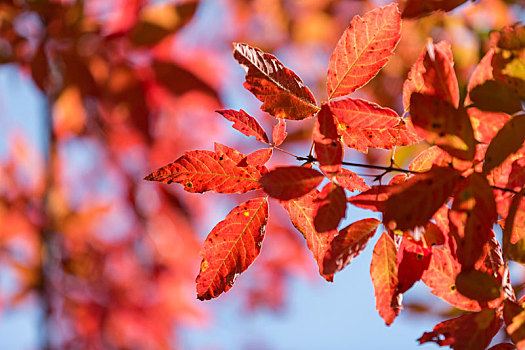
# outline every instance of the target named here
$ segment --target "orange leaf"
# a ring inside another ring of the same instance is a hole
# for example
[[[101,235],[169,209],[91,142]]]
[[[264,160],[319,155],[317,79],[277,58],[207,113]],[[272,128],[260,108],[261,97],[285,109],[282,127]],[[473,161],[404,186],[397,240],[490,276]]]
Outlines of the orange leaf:
[[[259,141],[264,143],[269,144],[269,140],[267,135],[256,119],[249,115],[242,109],[240,111],[230,110],[218,110],[216,111],[227,119],[234,122],[233,127],[241,132],[247,136],[253,136]]]
[[[256,198],[243,203],[232,210],[225,219],[215,226],[206,239],[201,252],[202,260],[199,274],[196,279],[197,285],[197,297],[201,300],[206,300],[214,298],[232,287],[237,276],[248,268],[258,256],[260,251],[265,232],[265,228],[268,218],[268,202],[266,198]]]
[[[319,112],[315,121],[313,135],[315,153],[321,169],[324,173],[330,174],[339,172],[341,169],[341,163],[343,159],[343,148],[337,132],[337,129],[334,118],[326,104],[324,104]]]
[[[483,166],[483,171],[488,172],[502,163],[507,157],[516,152],[521,148],[525,140],[525,114],[521,114],[514,117],[508,121],[492,140],[486,152],[485,159]]]
[[[453,156],[461,159],[472,160],[476,151],[475,146],[476,144],[471,123],[465,108],[462,107],[456,108],[449,103],[430,95],[423,95],[419,93],[412,93],[410,101],[410,114],[418,135],[425,139],[428,143],[437,145],[442,148]]]
[[[361,191],[365,191],[371,188],[365,183],[363,179],[355,173],[343,167],[340,172],[336,174],[334,178],[335,182],[341,186],[345,189],[352,192],[356,190]]]
[[[420,344],[430,342],[434,342],[440,346],[449,346],[454,349],[463,349],[482,350],[487,348],[498,331],[501,327],[502,323],[501,317],[497,315],[496,311],[492,309],[484,309],[479,312],[465,314],[455,318],[447,320],[436,325],[432,332],[425,332],[418,340]]]
[[[238,152],[228,147],[216,143],[216,152],[202,150],[185,152],[185,154],[172,163],[162,167],[145,177],[145,180],[152,181],[159,181],[169,184],[173,182],[183,184],[186,191],[199,193],[207,191],[211,191],[219,193],[243,193],[260,188],[259,180],[262,173],[260,168],[248,165],[244,166],[238,166],[238,163],[246,157]]]
[[[368,242],[374,235],[380,222],[378,219],[370,218],[355,222],[342,229],[336,237],[332,240],[323,260],[323,272],[326,274],[333,274],[340,271],[345,267],[364,250]]]
[[[516,93],[505,84],[501,82],[492,80],[488,80],[483,83],[474,87],[473,89],[468,92],[474,106],[484,111],[501,112],[512,114],[522,110],[520,98]]]
[[[307,245],[318,265],[320,274],[328,281],[333,281],[333,274],[330,273],[326,274],[323,271],[323,260],[326,252],[329,247],[331,242],[335,235],[336,231],[320,234],[315,230],[314,221],[315,201],[318,197],[319,191],[316,190],[300,198],[281,202],[283,207],[287,211],[294,226],[299,232],[301,232],[306,241]]]
[[[329,99],[347,95],[364,85],[373,78],[388,61],[400,38],[401,24],[398,6],[393,4],[367,12],[363,17],[355,16],[339,40],[331,57],[328,70],[327,85]]]
[[[420,226],[425,226],[430,219],[434,214],[449,197],[452,193],[461,176],[459,172],[453,169],[446,167],[434,167],[427,173],[419,174],[414,176],[404,183],[397,185],[392,188],[393,194],[386,200],[383,211],[384,213],[383,220],[391,229],[410,230]]]
[[[459,6],[468,0],[427,0],[423,1],[419,0],[405,0],[401,2],[405,5],[402,8],[402,18],[413,18],[427,15],[435,11],[450,11]]]
[[[286,167],[278,167],[270,171],[261,177],[260,182],[265,192],[269,194],[271,197],[283,200],[288,200],[301,197],[314,189],[322,182],[324,175],[316,170],[309,168],[297,166],[288,166]]]
[[[409,108],[412,93],[417,92],[422,94],[434,96],[439,99],[448,102],[455,107],[459,107],[459,89],[455,72],[453,58],[449,42],[442,41],[437,44],[429,42],[425,50],[412,67],[403,86],[403,104],[405,109]]]
[[[401,295],[396,293],[398,281],[397,260],[397,248],[395,242],[388,233],[384,232],[375,245],[372,258],[370,271],[372,280],[374,286],[376,301],[376,308],[387,325],[390,325],[398,315],[401,309],[400,301]]]
[[[272,132],[272,141],[275,146],[277,146],[281,145],[284,141],[287,135],[286,128],[286,123],[284,119],[278,119],[278,124],[274,125]]]
[[[339,223],[345,216],[347,203],[344,189],[338,185],[331,182],[324,186],[322,190],[315,201],[316,203],[316,207],[314,215],[314,226],[317,232],[323,233],[336,230]]]
[[[417,143],[419,140],[409,121],[400,118],[395,111],[380,106],[372,102],[360,99],[346,98],[334,101],[330,101],[329,106],[336,120],[338,131],[342,138],[344,144],[361,152],[366,153],[369,147],[375,148],[390,149],[396,146],[402,146]]]
[[[319,110],[314,97],[310,90],[305,86],[303,82],[294,72],[287,68],[274,56],[258,49],[242,43],[235,43],[233,53],[234,57],[246,71],[246,81],[243,86],[253,93],[259,100],[263,102],[261,109],[278,118],[297,120],[304,119],[310,117]]]
[[[507,332],[512,340],[517,346],[520,350],[525,348],[525,311],[523,305],[510,300],[505,300],[504,304],[503,313],[503,317],[505,321],[506,327]]]

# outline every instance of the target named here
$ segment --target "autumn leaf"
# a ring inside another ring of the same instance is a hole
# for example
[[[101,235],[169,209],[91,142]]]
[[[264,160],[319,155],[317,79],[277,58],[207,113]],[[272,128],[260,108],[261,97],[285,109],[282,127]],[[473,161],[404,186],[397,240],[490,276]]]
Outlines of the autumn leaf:
[[[371,188],[365,183],[364,179],[359,176],[355,173],[343,167],[340,172],[335,175],[333,179],[334,181],[345,189],[352,192],[357,190],[358,191],[365,191]]]
[[[501,112],[512,114],[522,110],[520,98],[514,91],[501,82],[493,80],[488,80],[483,83],[474,87],[469,93],[470,98],[474,106],[484,111]]]
[[[458,292],[455,282],[456,276],[461,272],[461,266],[458,261],[454,258],[448,247],[444,247],[432,246],[432,255],[430,263],[428,267],[424,272],[422,276],[422,280],[427,286],[431,288],[431,293],[439,297],[453,306],[459,309],[469,311],[479,311],[481,308],[478,302],[464,296]]]
[[[323,105],[320,112],[318,114],[314,124],[313,137],[315,153],[320,169],[326,174],[331,174],[340,172],[343,158],[343,148],[341,144],[340,138],[337,132],[337,127],[334,118],[327,105]]]
[[[314,189],[322,182],[324,175],[314,169],[297,166],[288,166],[284,167],[278,167],[270,171],[261,177],[260,182],[265,192],[269,194],[271,197],[283,200],[288,200],[301,197]]]
[[[339,223],[346,215],[346,204],[347,206],[346,196],[343,188],[332,182],[330,182],[324,186],[315,201],[316,205],[314,213],[314,226],[317,232],[323,233],[336,230]]]
[[[491,301],[501,296],[501,285],[493,275],[474,269],[468,269],[460,272],[456,277],[456,283],[457,291],[463,295],[471,299],[476,300],[482,303]]]
[[[435,326],[432,332],[425,332],[418,340],[421,345],[428,342],[433,342],[441,346],[449,346],[454,349],[461,349],[482,350],[487,348],[502,325],[501,317],[497,315],[496,310],[490,309],[484,309],[479,312],[469,313],[463,315],[440,323]]]
[[[346,98],[329,102],[329,107],[335,118],[338,130],[344,144],[366,154],[368,147],[386,149],[390,149],[396,146],[402,146],[417,143],[419,139],[409,122],[400,118],[395,111],[380,106],[372,102],[360,99]]]
[[[337,232],[319,233],[315,230],[314,222],[315,202],[319,194],[318,189],[307,194],[300,198],[287,201],[282,201],[281,204],[288,213],[291,220],[295,228],[300,232],[301,232],[306,241],[307,245],[318,265],[320,274],[328,281],[333,281],[333,273],[324,273],[323,268],[323,262],[325,254],[330,245],[330,243]]]
[[[384,232],[374,247],[370,270],[372,281],[374,286],[376,301],[376,309],[387,325],[391,325],[401,310],[401,295],[396,293],[398,281],[397,260],[397,248],[395,242],[388,233]]]
[[[402,18],[414,18],[428,15],[436,11],[443,11],[447,12],[452,10],[457,7],[466,2],[468,0],[427,0],[423,1],[419,0],[403,0],[401,3],[403,4],[402,9]]]
[[[252,92],[259,100],[263,102],[261,109],[278,118],[297,120],[304,119],[310,117],[319,110],[314,97],[310,90],[305,86],[303,82],[294,72],[287,68],[274,56],[258,49],[242,43],[235,43],[233,53],[234,57],[244,69],[246,72],[246,81],[244,84],[245,88]]]
[[[410,101],[410,112],[414,125],[419,136],[425,139],[428,143],[437,145],[452,155],[461,159],[472,160],[476,151],[475,146],[476,144],[471,123],[465,108],[462,107],[456,108],[449,103],[430,95],[423,95],[419,93],[412,93]]]
[[[212,230],[205,241],[201,252],[202,260],[199,274],[196,279],[198,299],[203,300],[215,298],[223,292],[227,292],[232,287],[237,276],[246,270],[258,256],[260,251],[265,232],[265,228],[268,218],[268,202],[266,198],[256,198],[243,203],[232,210],[223,221],[219,222]]]
[[[498,166],[510,155],[518,151],[522,147],[525,140],[525,114],[519,114],[508,121],[492,140],[486,152],[485,159],[483,166],[483,171],[486,173]]]
[[[243,160],[246,156],[228,147],[216,143],[216,148],[219,148],[215,152],[203,150],[184,152],[186,153],[174,162],[162,167],[145,177],[145,180],[163,182],[169,184],[173,182],[179,183],[185,185],[184,189],[189,192],[199,193],[207,191],[211,191],[219,193],[244,193],[252,190],[261,188],[259,181],[261,174],[261,169],[250,165],[242,166],[238,166],[238,163]]]
[[[333,274],[340,271],[345,267],[364,250],[368,242],[374,235],[380,222],[379,220],[372,218],[357,221],[340,230],[338,235],[332,240],[323,260],[323,273],[328,274]]]
[[[429,172],[415,175],[407,181],[392,188],[394,193],[387,199],[382,210],[384,214],[383,220],[391,229],[410,230],[420,226],[425,226],[430,219],[443,203],[447,201],[461,177],[460,173],[453,169],[446,167],[434,167]]]
[[[452,163],[452,157],[446,152],[437,146],[431,146],[420,153],[414,158],[410,164],[409,169],[410,171],[419,172],[424,172],[428,171],[435,165],[443,167],[448,164]]]
[[[442,41],[436,44],[428,42],[425,50],[412,67],[403,86],[403,104],[405,109],[409,109],[411,96],[415,92],[422,94],[437,97],[436,98],[449,103],[456,108],[459,106],[459,89],[454,67],[454,63],[451,48],[448,42]]]
[[[522,303],[519,304],[513,301],[509,300],[505,300],[504,304],[503,313],[503,317],[505,321],[506,327],[507,332],[512,340],[517,346],[520,350],[525,348],[525,311]]]
[[[241,132],[247,136],[253,136],[259,141],[263,143],[269,144],[269,140],[268,137],[263,129],[257,121],[257,120],[241,109],[240,111],[230,110],[217,110],[216,112],[220,114],[229,120],[234,122],[233,127]]]
[[[412,287],[416,282],[420,280],[424,272],[429,266],[431,258],[431,247],[423,247],[407,238],[404,237],[399,247],[397,259],[398,269],[398,278],[397,293],[404,293]]]
[[[274,146],[278,146],[282,144],[284,141],[287,135],[286,128],[286,123],[284,119],[278,119],[278,123],[273,127],[272,132],[272,141],[274,145]]]
[[[384,211],[386,201],[392,193],[392,187],[385,185],[380,185],[376,186],[373,186],[368,190],[361,193],[355,196],[348,198],[348,202],[358,207],[363,209],[367,209],[375,211]]]
[[[335,49],[331,56],[328,70],[327,85],[329,99],[347,95],[364,85],[373,78],[388,61],[400,38],[401,24],[400,16],[397,4],[393,4],[367,12],[363,17],[358,16],[354,17],[337,44]]]
[[[241,166],[253,166],[258,167],[262,166],[268,162],[270,160],[273,153],[273,149],[271,148],[267,148],[263,149],[257,150],[249,154],[242,160],[236,165]]]

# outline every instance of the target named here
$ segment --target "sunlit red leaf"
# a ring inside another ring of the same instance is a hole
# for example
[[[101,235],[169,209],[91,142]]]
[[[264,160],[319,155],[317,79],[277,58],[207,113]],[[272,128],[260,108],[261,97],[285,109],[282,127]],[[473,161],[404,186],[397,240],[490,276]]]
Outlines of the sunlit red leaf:
[[[346,196],[343,188],[331,182],[324,186],[316,199],[316,208],[314,214],[314,226],[317,232],[323,233],[336,230],[339,223],[346,215],[346,204],[347,206]]]
[[[355,173],[343,167],[340,172],[336,174],[334,178],[335,182],[341,186],[345,189],[349,191],[356,191],[354,190],[362,191],[367,191],[370,187],[365,183],[364,179],[359,176]]]
[[[396,146],[410,145],[419,141],[419,137],[415,133],[409,122],[401,119],[396,112],[388,108],[382,107],[372,102],[360,99],[346,98],[329,102],[330,111],[334,114],[339,134],[341,134],[342,138],[344,144],[361,152],[367,153],[369,147],[375,148],[390,149]]]
[[[277,146],[281,145],[284,141],[287,135],[286,128],[286,123],[284,119],[278,119],[278,123],[273,127],[272,134],[272,141],[275,146]]]
[[[372,238],[376,231],[380,221],[376,219],[370,218],[357,221],[340,230],[339,234],[332,240],[323,260],[323,272],[326,274],[333,274],[341,270],[345,267],[364,250],[368,241]]]
[[[510,300],[505,300],[504,304],[503,313],[503,317],[505,321],[506,327],[507,332],[512,340],[520,350],[525,348],[525,311],[523,307],[523,304],[519,304]]]
[[[288,200],[301,197],[314,189],[322,182],[324,175],[314,169],[297,166],[289,166],[285,167],[278,167],[270,171],[261,177],[260,182],[265,192],[269,194],[271,197],[283,200]]]
[[[261,166],[267,163],[270,159],[273,153],[273,149],[269,148],[265,148],[267,149],[263,149],[257,150],[251,153],[246,156],[245,161],[246,165],[257,166]],[[240,166],[244,166],[244,162],[242,160],[241,162],[237,164]]]
[[[235,43],[233,53],[235,58],[246,71],[246,81],[244,84],[245,88],[252,92],[259,100],[263,102],[261,109],[278,118],[297,120],[304,119],[310,117],[319,110],[314,97],[309,89],[305,86],[303,82],[294,72],[287,68],[274,56],[258,49],[242,43]]]
[[[429,267],[424,272],[422,276],[422,280],[427,286],[431,288],[431,293],[439,297],[453,306],[459,309],[469,311],[479,311],[481,308],[478,302],[462,295],[457,291],[455,279],[461,270],[461,266],[457,260],[453,257],[450,251],[447,247],[442,247],[432,246],[432,255]]]
[[[467,297],[482,303],[490,301],[500,297],[501,291],[501,285],[493,275],[474,269],[468,269],[460,272],[456,277],[456,286],[458,292]]]
[[[373,186],[370,189],[355,196],[348,198],[348,202],[358,207],[363,209],[367,209],[375,211],[384,211],[386,201],[392,193],[392,186],[380,185],[378,186]]]
[[[330,174],[339,172],[341,169],[341,163],[343,159],[343,149],[333,115],[327,105],[323,105],[321,111],[319,112],[315,121],[313,135],[315,153],[321,169],[324,173]]]
[[[401,230],[408,230],[416,228],[418,226],[425,226],[430,219],[434,214],[449,197],[457,184],[461,178],[460,172],[447,167],[434,167],[427,173],[419,174],[414,176],[404,183],[400,184],[393,188],[394,193],[386,200],[383,211],[384,213],[383,220],[389,227]]]
[[[469,313],[440,323],[435,326],[432,332],[425,332],[418,340],[420,344],[430,342],[434,342],[441,346],[449,346],[454,349],[463,349],[482,350],[487,348],[496,334],[499,330],[502,324],[501,317],[497,315],[496,311],[492,309],[484,309],[479,312]]]
[[[399,247],[397,259],[398,265],[398,278],[397,293],[404,293],[413,286],[416,282],[420,280],[424,272],[428,267],[430,263],[432,251],[430,247],[424,247],[404,237]]]
[[[525,118],[525,114],[521,114],[510,119],[496,135],[492,140],[486,152],[485,159],[483,166],[483,171],[488,172],[499,165],[510,155],[518,151],[522,147],[525,140]]]
[[[307,194],[300,198],[281,202],[282,205],[288,213],[293,224],[298,231],[301,232],[306,241],[307,245],[318,265],[320,274],[328,281],[333,281],[333,274],[329,273],[325,274],[323,271],[323,262],[325,254],[329,246],[337,231],[319,234],[315,229],[314,223],[315,201],[320,191],[315,190]]]
[[[235,208],[220,222],[215,226],[206,239],[201,252],[202,260],[199,274],[196,279],[197,285],[197,295],[200,300],[205,300],[217,297],[221,292],[226,292],[232,287],[237,276],[246,270],[258,256],[260,251],[265,232],[265,228],[268,218],[268,202],[266,198],[256,198],[243,203]]]
[[[471,123],[465,108],[462,107],[456,108],[449,103],[429,95],[423,95],[419,93],[412,93],[410,101],[410,112],[414,125],[419,136],[425,139],[428,143],[437,145],[442,148],[453,156],[463,159],[470,160],[474,157],[476,144]]]
[[[259,141],[268,144],[269,140],[265,132],[257,120],[241,109],[240,111],[230,110],[218,110],[216,111],[227,119],[234,122],[233,127],[241,132],[247,136],[253,136]]]
[[[327,82],[328,94],[330,99],[350,94],[373,78],[388,61],[400,38],[401,24],[399,10],[397,4],[393,4],[367,12],[363,17],[358,16],[354,17],[337,44],[329,63]]]
[[[455,72],[453,58],[449,42],[442,41],[437,44],[428,43],[426,49],[414,64],[403,86],[403,104],[405,109],[409,109],[411,96],[415,92],[436,97],[441,100],[448,102],[455,107],[459,107],[459,89]]]
[[[387,325],[390,325],[398,315],[401,309],[400,301],[401,295],[396,293],[398,281],[397,258],[397,248],[395,242],[388,233],[384,232],[376,244],[374,248],[370,269],[372,281],[374,286],[376,301],[376,308]]]
[[[452,162],[452,157],[448,153],[444,151],[440,148],[436,146],[433,146],[426,149],[417,155],[412,161],[409,167],[409,170],[419,172],[423,172],[427,171],[431,169],[433,165],[441,166],[445,166]]]
[[[260,188],[259,180],[261,176],[261,170],[256,167],[248,165],[244,166],[238,166],[238,163],[246,157],[238,152],[229,151],[228,153],[220,151],[215,152],[203,150],[201,151],[189,151],[172,163],[160,168],[144,178],[145,180],[152,181],[159,181],[169,184],[173,182],[183,184],[186,191],[200,193],[200,192],[211,191],[219,193],[243,193]]]
[[[419,0],[402,0],[402,18],[414,18],[428,15],[435,11],[450,11],[459,6],[468,0],[427,0],[423,1]]]

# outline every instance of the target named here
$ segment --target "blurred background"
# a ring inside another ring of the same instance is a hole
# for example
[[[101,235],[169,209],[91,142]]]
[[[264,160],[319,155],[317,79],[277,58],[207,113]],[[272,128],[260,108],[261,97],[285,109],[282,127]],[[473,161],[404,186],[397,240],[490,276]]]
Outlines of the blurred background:
[[[251,350],[419,348],[415,339],[455,312],[420,283],[404,295],[404,309],[391,327],[386,327],[375,310],[374,292],[368,271],[374,242],[329,284],[322,279],[300,233],[294,230],[279,203],[271,203],[271,215],[261,255],[249,270],[237,279],[234,289],[213,301],[196,301],[195,278],[199,269],[201,244],[214,225],[247,195],[187,194],[180,186],[144,182],[142,177],[179,157],[185,150],[212,149],[215,140],[249,154],[261,145],[243,136],[214,111],[221,108],[243,109],[258,119],[268,133],[276,120],[259,110],[260,102],[242,87],[244,71],[231,56],[232,42],[245,42],[272,53],[304,80],[320,103],[326,99],[326,73],[331,52],[352,17],[392,1],[310,0],[203,0],[199,1],[89,0],[3,0],[0,5],[0,349],[234,349]],[[354,94],[402,112],[401,90],[406,74],[423,49],[427,38],[451,41],[461,92],[476,64],[487,50],[490,31],[525,19],[522,1],[482,0],[467,4],[446,15],[438,14],[404,21],[402,39],[392,59],[374,80]],[[298,155],[308,155],[313,121],[287,122],[289,136],[282,147]],[[347,149],[345,160],[387,165],[390,152],[374,151],[366,155]],[[404,166],[423,145],[397,150],[396,161]],[[349,208],[342,226],[375,213]],[[291,156],[275,153],[269,167],[279,164],[297,164]],[[363,177],[374,173],[358,170]]]

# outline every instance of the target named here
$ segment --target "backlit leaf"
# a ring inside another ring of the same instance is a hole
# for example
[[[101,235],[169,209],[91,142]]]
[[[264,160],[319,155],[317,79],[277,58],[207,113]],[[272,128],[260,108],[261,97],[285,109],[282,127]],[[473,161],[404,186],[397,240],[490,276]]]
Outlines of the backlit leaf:
[[[339,234],[332,240],[323,260],[323,272],[326,274],[332,274],[342,270],[345,267],[364,250],[368,242],[374,235],[380,222],[379,220],[372,218],[357,221],[340,230]]]
[[[454,62],[449,42],[442,41],[436,44],[428,43],[426,49],[414,64],[409,73],[408,77],[403,86],[403,104],[405,109],[409,108],[412,93],[419,93],[434,96],[439,99],[448,102],[455,107],[459,107],[459,89],[456,76],[454,69]]]
[[[352,204],[358,207],[363,209],[367,209],[375,211],[384,211],[386,201],[392,193],[392,186],[380,185],[378,186],[372,186],[370,189],[355,196],[350,197],[346,200]]]
[[[346,196],[343,188],[331,182],[324,186],[315,201],[316,203],[316,209],[314,213],[314,226],[317,232],[323,233],[336,230],[339,223],[346,215],[346,204],[347,206]]]
[[[322,182],[324,175],[316,170],[309,168],[297,166],[287,166],[285,167],[278,167],[270,171],[261,177],[260,182],[265,192],[269,194],[271,197],[283,200],[288,200],[301,197],[314,189]]]
[[[246,81],[244,84],[245,88],[252,92],[259,100],[263,102],[261,109],[278,118],[297,120],[304,119],[310,117],[319,110],[314,97],[310,90],[305,86],[303,82],[294,72],[287,68],[274,56],[258,49],[242,43],[235,43],[233,53],[234,57],[244,69],[246,72]]]
[[[330,101],[329,107],[335,118],[338,130],[344,144],[366,154],[368,147],[386,149],[391,149],[395,146],[402,146],[417,143],[419,139],[409,122],[400,118],[395,111],[380,106],[372,102],[360,99],[345,98],[340,100]]]
[[[469,95],[475,107],[485,111],[499,112],[503,112],[508,114],[512,114],[522,110],[521,102],[519,96],[511,89],[501,82],[493,80],[486,80],[483,84],[475,86],[469,93]]]
[[[493,275],[474,269],[468,269],[460,272],[456,277],[456,286],[459,293],[471,299],[476,300],[482,303],[490,301],[500,297],[501,291],[501,285]]]
[[[365,183],[364,179],[359,176],[355,173],[343,167],[340,172],[336,174],[334,178],[335,182],[341,186],[345,189],[349,191],[367,191],[370,187]]]
[[[271,148],[265,148],[267,149],[263,149],[257,150],[247,155],[244,160],[237,164],[240,166],[244,166],[244,164],[254,166],[261,166],[267,163],[270,159],[273,153],[273,149]]]
[[[456,108],[449,103],[432,96],[412,93],[410,103],[410,114],[418,135],[425,139],[428,143],[437,145],[442,148],[453,156],[462,159],[470,160],[474,157],[476,144],[471,123],[465,108],[462,107]]]
[[[452,157],[448,153],[444,151],[440,148],[436,146],[433,146],[426,149],[422,152],[417,155],[412,161],[409,167],[409,170],[417,172],[425,172],[430,170],[433,165],[441,166],[445,166],[452,162]]]
[[[327,174],[338,173],[341,169],[341,163],[343,159],[343,148],[341,144],[340,138],[337,132],[336,122],[327,105],[323,105],[321,111],[319,112],[315,121],[313,133],[314,147],[317,160],[322,171]]]
[[[286,128],[286,123],[284,119],[278,119],[278,123],[273,127],[272,134],[272,141],[275,146],[277,146],[281,145],[284,141],[287,135]]]
[[[414,18],[428,15],[435,11],[450,11],[459,6],[468,0],[427,0],[423,1],[419,0],[402,0],[401,3],[405,6],[402,6],[402,18]]]
[[[421,345],[428,342],[433,342],[441,346],[449,346],[453,349],[464,350],[462,349],[482,350],[487,348],[502,325],[501,317],[497,315],[496,310],[490,309],[484,309],[479,312],[465,314],[455,318],[447,320],[436,325],[432,332],[425,332],[418,340]]]
[[[503,313],[503,317],[505,321],[506,327],[507,332],[512,340],[517,346],[518,349],[523,349],[525,346],[525,311],[523,305],[510,300],[505,300],[504,304]]]
[[[424,272],[422,276],[422,280],[427,286],[431,288],[431,293],[439,297],[453,306],[459,309],[469,311],[479,311],[481,308],[478,302],[462,295],[458,291],[454,280],[461,270],[461,266],[457,260],[452,255],[448,247],[444,247],[432,246],[432,255],[429,267]]]
[[[248,165],[244,166],[238,166],[238,163],[243,160],[245,156],[234,150],[219,144],[215,144],[218,148],[215,152],[203,150],[199,151],[189,151],[172,163],[160,168],[144,178],[146,180],[163,182],[169,184],[173,182],[183,184],[186,191],[199,193],[207,191],[211,191],[219,193],[244,193],[252,190],[261,188],[259,181],[262,173],[260,168]]]
[[[315,201],[320,191],[315,190],[300,198],[281,202],[283,207],[287,211],[294,226],[299,232],[301,232],[306,241],[307,245],[318,265],[320,274],[328,281],[333,281],[333,273],[323,273],[323,262],[325,254],[329,246],[337,231],[319,234],[315,229],[314,223]]]
[[[256,119],[249,115],[242,109],[240,111],[230,110],[218,110],[216,111],[227,119],[234,122],[233,127],[241,132],[247,136],[253,136],[259,141],[268,144],[269,140],[265,132]]]
[[[510,119],[496,135],[492,140],[486,152],[485,159],[483,166],[483,171],[488,172],[499,165],[510,155],[518,151],[522,147],[525,140],[525,114],[521,114]]]
[[[398,280],[397,293],[404,293],[413,286],[416,282],[420,280],[424,272],[429,266],[431,258],[431,247],[423,247],[407,238],[405,236],[400,244],[397,258],[398,266]]]
[[[397,250],[395,242],[389,234],[384,232],[375,245],[372,258],[370,271],[376,299],[376,309],[387,325],[391,325],[401,310],[400,295],[396,293],[398,281],[397,260]]]
[[[223,292],[227,292],[232,287],[237,276],[246,270],[258,256],[260,251],[265,232],[265,228],[268,218],[268,202],[266,198],[256,198],[243,203],[232,210],[225,219],[216,225],[205,240],[201,253],[202,260],[199,274],[196,279],[197,285],[197,295],[200,300],[213,299]]]
[[[350,94],[373,78],[388,61],[400,38],[401,22],[397,4],[393,4],[367,12],[363,17],[358,16],[354,17],[337,44],[329,63],[327,82],[328,95],[330,99]]]
[[[453,169],[446,167],[434,167],[429,172],[416,175],[411,178],[407,181],[392,188],[393,193],[385,202],[383,211],[384,213],[383,220],[391,229],[408,230],[416,228],[418,226],[425,226],[433,215],[450,196],[461,177],[460,173]]]

